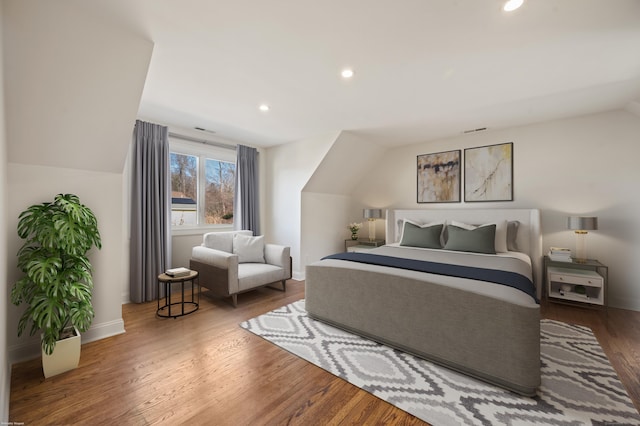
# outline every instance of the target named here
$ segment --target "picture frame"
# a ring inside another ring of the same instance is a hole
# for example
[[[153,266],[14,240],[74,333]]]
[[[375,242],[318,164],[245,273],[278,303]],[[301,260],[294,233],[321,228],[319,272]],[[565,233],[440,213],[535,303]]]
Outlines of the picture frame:
[[[464,179],[465,183],[464,196],[464,202],[482,202],[513,201],[513,142],[464,149]]]
[[[417,155],[417,203],[452,203],[461,201],[461,150],[448,151],[436,153]]]

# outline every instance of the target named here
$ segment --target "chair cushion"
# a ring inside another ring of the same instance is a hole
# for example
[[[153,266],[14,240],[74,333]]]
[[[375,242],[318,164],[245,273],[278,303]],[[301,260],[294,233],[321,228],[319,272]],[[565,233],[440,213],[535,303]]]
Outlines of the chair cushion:
[[[272,283],[288,278],[284,268],[268,264],[252,263],[238,264],[238,282],[239,292]]]
[[[233,253],[238,255],[238,263],[265,263],[264,254],[264,236],[250,236],[239,234],[235,234],[233,240]]]

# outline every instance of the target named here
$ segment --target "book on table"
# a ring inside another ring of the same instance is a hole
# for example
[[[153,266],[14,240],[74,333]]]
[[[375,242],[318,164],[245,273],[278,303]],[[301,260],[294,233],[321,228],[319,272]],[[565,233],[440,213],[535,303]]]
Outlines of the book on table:
[[[192,271],[187,268],[183,267],[177,267],[179,268],[175,268],[167,269],[165,272],[166,275],[176,278],[177,277],[181,277],[189,275]]]
[[[568,262],[572,262],[571,255],[571,250],[569,249],[563,248],[551,247],[548,253],[549,259],[553,261]]]

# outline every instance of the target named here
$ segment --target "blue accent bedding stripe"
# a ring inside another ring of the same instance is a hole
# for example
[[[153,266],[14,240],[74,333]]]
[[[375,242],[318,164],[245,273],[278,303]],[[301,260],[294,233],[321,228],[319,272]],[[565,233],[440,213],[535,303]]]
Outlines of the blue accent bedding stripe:
[[[324,257],[323,259],[331,259],[344,260],[368,264],[391,267],[448,276],[485,281],[508,286],[522,291],[530,296],[539,304],[536,294],[535,286],[529,278],[514,272],[434,262],[367,253],[351,252],[339,253]]]

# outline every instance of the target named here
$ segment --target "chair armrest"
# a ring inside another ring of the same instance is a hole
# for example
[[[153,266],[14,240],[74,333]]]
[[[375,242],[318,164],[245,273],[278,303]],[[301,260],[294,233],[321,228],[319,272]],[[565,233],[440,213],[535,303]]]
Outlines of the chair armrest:
[[[231,253],[202,246],[197,246],[192,248],[192,259],[224,269],[235,269],[237,272],[238,260],[238,255]]]
[[[265,258],[266,263],[284,268],[285,270],[289,270],[290,266],[290,247],[273,244],[265,244],[264,252]]]

